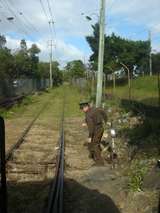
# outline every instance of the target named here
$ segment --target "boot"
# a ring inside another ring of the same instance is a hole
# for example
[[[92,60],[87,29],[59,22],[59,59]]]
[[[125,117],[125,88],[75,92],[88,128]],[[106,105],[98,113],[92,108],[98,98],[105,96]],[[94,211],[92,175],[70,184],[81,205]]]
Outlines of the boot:
[[[104,165],[104,161],[102,157],[101,156],[101,152],[99,147],[98,145],[94,153],[94,159],[96,164],[99,165]]]

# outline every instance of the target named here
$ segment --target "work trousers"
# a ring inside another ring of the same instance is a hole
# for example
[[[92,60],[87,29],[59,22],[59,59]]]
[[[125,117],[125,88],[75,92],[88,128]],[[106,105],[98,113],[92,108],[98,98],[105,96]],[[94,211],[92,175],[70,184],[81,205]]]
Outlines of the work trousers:
[[[103,163],[103,158],[101,156],[101,152],[100,145],[101,139],[103,135],[104,129],[102,128],[97,128],[94,132],[92,139],[91,138],[91,143],[89,145],[89,149],[91,157],[93,158],[96,163]]]

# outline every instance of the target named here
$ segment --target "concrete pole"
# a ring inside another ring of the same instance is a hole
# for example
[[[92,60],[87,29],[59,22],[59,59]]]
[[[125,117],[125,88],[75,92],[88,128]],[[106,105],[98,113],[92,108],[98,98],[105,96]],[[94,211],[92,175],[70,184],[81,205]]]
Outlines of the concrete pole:
[[[105,101],[106,87],[106,74],[104,72],[103,77],[103,84],[104,82],[103,89],[104,87],[103,92],[103,101]]]
[[[50,53],[50,88],[52,88],[53,84],[53,79],[52,66],[52,48],[53,44],[52,43],[52,39],[51,41],[50,48],[51,46]]]
[[[101,106],[102,98],[102,94],[103,78],[103,69],[104,53],[104,46],[105,36],[104,38],[105,30],[105,0],[101,0],[100,11],[100,17],[99,24],[100,28],[99,39],[99,47],[98,64],[98,68],[97,85],[96,102],[96,107],[100,107]]]
[[[150,46],[149,59],[149,66],[150,76],[152,76],[152,52],[151,39],[151,32],[149,29],[149,40]]]

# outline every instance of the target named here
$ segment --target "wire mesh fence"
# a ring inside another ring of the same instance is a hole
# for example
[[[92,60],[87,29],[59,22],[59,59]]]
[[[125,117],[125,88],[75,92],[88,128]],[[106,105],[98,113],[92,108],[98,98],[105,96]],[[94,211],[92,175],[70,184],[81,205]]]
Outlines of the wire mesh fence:
[[[113,80],[107,81],[106,86],[106,90],[107,95],[111,95],[115,98],[124,99],[128,99],[128,100],[141,102],[144,104],[154,106],[160,106],[160,93],[159,80],[157,75],[155,75],[151,77],[150,76],[140,77],[133,79],[130,80],[130,84],[128,84],[128,80],[126,79],[115,79],[115,83]]]
[[[22,79],[10,80],[8,79],[0,80],[0,100],[4,100],[3,99],[17,96],[22,95],[26,95],[37,91],[42,90],[49,87],[49,79],[48,79],[42,78],[44,79]]]

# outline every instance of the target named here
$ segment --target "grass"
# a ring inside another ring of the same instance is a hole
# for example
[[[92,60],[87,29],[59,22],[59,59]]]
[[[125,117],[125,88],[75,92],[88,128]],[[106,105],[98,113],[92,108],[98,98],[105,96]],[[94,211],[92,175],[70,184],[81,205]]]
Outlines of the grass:
[[[46,93],[45,92],[43,93],[39,93],[32,95],[27,96],[23,99],[21,103],[17,104],[12,107],[8,109],[2,108],[0,108],[0,115],[5,118],[10,118],[19,117],[23,115],[25,113],[30,111],[37,112],[37,110],[41,108],[42,105],[41,104],[46,102],[50,95],[50,92]],[[29,114],[26,115],[30,116]]]
[[[83,113],[80,111],[79,106],[79,102],[83,100],[87,99],[87,94],[83,92],[79,92],[81,91],[76,87],[71,87],[69,86],[65,88],[66,103],[64,104],[66,104],[65,115],[67,117],[79,117],[83,116]]]
[[[143,76],[145,77],[140,77],[131,81],[131,98],[135,100],[140,101],[146,104],[153,105],[158,105],[158,87],[157,76]],[[128,98],[129,96],[128,84],[125,85],[117,85],[115,91],[115,96],[119,98]],[[112,87],[109,87],[106,89],[107,93],[112,93],[113,91]]]
[[[11,109],[0,108],[0,115],[5,118],[12,119],[10,118],[25,116],[29,117],[38,112],[41,108],[44,103],[48,101],[52,101],[54,97],[55,103],[53,106],[60,108],[62,108],[62,97],[65,96],[65,115],[66,117],[77,116],[81,116],[83,115],[81,111],[79,109],[79,102],[88,98],[87,96],[87,92],[81,91],[76,87],[68,85],[63,85],[63,86],[55,88],[51,90],[50,89],[48,93],[43,93],[32,95],[25,97],[21,103],[22,104],[17,104],[10,108]],[[54,111],[53,116],[57,116],[58,111],[60,110],[52,110]]]
[[[147,161],[143,160],[145,161],[136,160],[135,161],[131,166],[129,170],[129,174],[128,172],[129,177],[129,181],[128,186],[129,190],[134,192],[139,191],[143,190],[142,189],[143,179],[148,170],[148,168]]]

